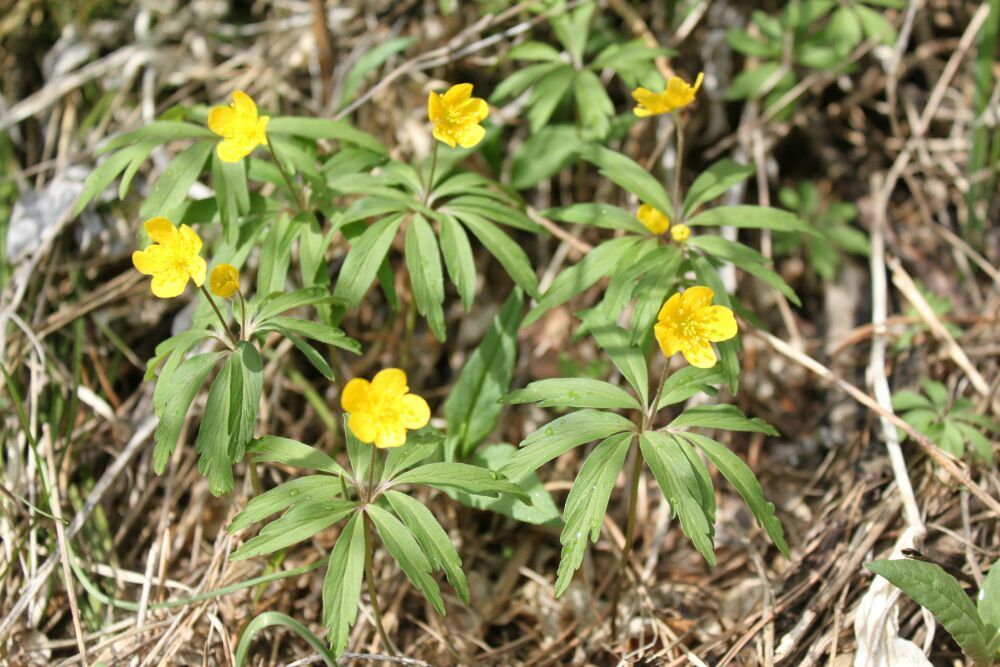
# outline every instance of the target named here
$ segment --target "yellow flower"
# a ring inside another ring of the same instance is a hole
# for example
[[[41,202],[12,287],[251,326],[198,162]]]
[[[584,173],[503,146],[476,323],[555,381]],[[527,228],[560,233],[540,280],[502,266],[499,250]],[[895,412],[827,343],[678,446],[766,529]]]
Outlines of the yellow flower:
[[[689,239],[691,235],[691,228],[682,223],[674,226],[671,230],[671,236],[674,242],[681,243]]]
[[[396,368],[388,368],[377,373],[371,382],[360,378],[354,378],[345,385],[341,398],[342,409],[349,414],[348,425],[350,429],[359,440],[367,444],[374,444],[379,448],[399,447],[405,444],[407,435],[406,431],[421,428],[429,422],[430,412],[428,404],[422,397],[410,393],[405,372]]]
[[[153,276],[151,287],[153,295],[162,298],[172,298],[182,294],[189,278],[199,287],[204,284],[206,272],[206,262],[199,254],[202,247],[202,241],[196,232],[187,225],[183,225],[178,229],[167,218],[157,217],[145,222],[144,227],[147,234],[154,243],[143,250],[135,251],[132,256],[134,267],[142,273]]]
[[[211,109],[208,116],[208,125],[211,130],[224,138],[217,146],[218,157],[225,162],[235,163],[251,153],[255,147],[267,143],[266,128],[269,116],[258,116],[257,108],[253,100],[242,91],[234,91],[232,104],[227,107],[216,107]]]
[[[443,96],[431,91],[428,100],[428,116],[434,126],[432,136],[452,147],[458,145],[464,148],[471,148],[478,144],[485,135],[485,129],[477,123],[487,119],[489,111],[488,105],[484,99],[471,97],[473,85],[468,83],[453,85]]]
[[[633,110],[635,115],[641,117],[669,113],[688,105],[693,102],[703,80],[703,73],[699,73],[694,84],[690,85],[679,77],[673,76],[669,78],[666,87],[662,93],[654,93],[642,87],[636,88],[632,93],[632,97],[638,102],[638,106]]]
[[[670,226],[670,220],[664,213],[648,204],[642,204],[639,208],[636,217],[650,232],[657,235],[665,232]]]
[[[214,268],[210,275],[209,283],[211,292],[215,295],[221,298],[227,299],[239,290],[239,271],[232,265],[227,263],[223,263]]]
[[[716,363],[717,357],[710,343],[728,340],[736,335],[738,326],[732,311],[723,305],[710,305],[714,294],[710,287],[694,286],[681,293],[675,293],[663,306],[659,312],[657,322],[654,327],[654,333],[662,351],[668,358],[679,351],[690,364],[699,368],[712,368]]]

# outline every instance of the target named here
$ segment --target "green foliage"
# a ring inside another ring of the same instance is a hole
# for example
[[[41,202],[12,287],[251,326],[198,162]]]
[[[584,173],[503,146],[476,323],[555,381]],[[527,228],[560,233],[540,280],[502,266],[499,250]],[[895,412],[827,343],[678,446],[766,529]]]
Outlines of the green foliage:
[[[975,459],[985,464],[992,464],[994,457],[991,441],[984,433],[1000,433],[1000,424],[988,415],[978,413],[971,401],[960,396],[952,397],[943,383],[928,379],[921,381],[922,392],[903,390],[895,393],[892,398],[893,407],[904,421],[937,444],[944,450],[957,457],[964,458],[968,446]],[[906,434],[900,430],[899,437],[905,441]]]
[[[979,667],[989,667],[1000,657],[1000,616],[997,611],[1000,606],[1000,569],[995,561],[978,594],[978,610],[956,579],[937,564],[916,560],[881,560],[868,563],[866,567],[899,588],[909,597],[930,611],[966,654]]]
[[[878,8],[905,6],[903,2],[896,0],[853,0],[843,3],[832,0],[805,0],[785,4],[783,10],[776,16],[757,9],[751,15],[752,25],[743,30],[731,30],[726,36],[731,48],[753,59],[754,67],[741,73],[733,80],[727,93],[729,99],[762,99],[766,108],[788,115],[792,108],[790,104],[776,109],[777,102],[795,86],[810,69],[821,70],[843,69],[849,66],[851,53],[866,39],[885,44],[893,44],[896,40],[896,31]]]
[[[866,258],[868,254],[869,242],[866,233],[850,225],[857,217],[857,208],[850,203],[824,200],[817,189],[812,183],[805,181],[799,184],[797,189],[786,187],[780,190],[779,197],[782,205],[810,224],[821,236],[817,238],[812,236],[792,233],[777,233],[773,236],[775,256],[787,256],[800,249],[817,275],[825,280],[834,280],[845,253]]]
[[[251,499],[227,529],[232,533],[246,529],[253,523],[266,522],[255,537],[248,540],[230,556],[235,560],[269,554],[305,540],[347,519],[331,553],[323,586],[323,622],[335,657],[345,650],[350,627],[356,619],[366,553],[372,548],[364,524],[370,520],[387,551],[438,612],[444,614],[444,604],[433,573],[442,570],[463,601],[468,601],[469,591],[459,556],[447,535],[428,508],[399,489],[411,485],[426,485],[478,496],[504,496],[530,504],[532,498],[517,485],[488,468],[459,463],[425,462],[430,457],[441,458],[444,436],[429,427],[410,434],[405,445],[391,450],[381,465],[373,446],[360,443],[344,422],[350,468],[342,468],[334,459],[311,445],[270,435],[253,441],[247,451],[254,463],[275,462],[286,466],[315,470],[319,473],[294,478]],[[267,519],[280,512],[278,519]],[[373,484],[366,482],[371,473]]]

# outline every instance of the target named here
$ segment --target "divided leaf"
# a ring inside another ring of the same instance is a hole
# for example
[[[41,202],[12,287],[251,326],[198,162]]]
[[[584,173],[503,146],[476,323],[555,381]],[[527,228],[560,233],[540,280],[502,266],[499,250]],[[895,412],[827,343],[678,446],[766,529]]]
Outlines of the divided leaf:
[[[345,650],[349,636],[349,631],[356,619],[362,584],[365,552],[365,539],[363,519],[360,513],[355,513],[348,522],[339,537],[331,553],[323,586],[323,624],[326,629],[333,654],[339,656]]]

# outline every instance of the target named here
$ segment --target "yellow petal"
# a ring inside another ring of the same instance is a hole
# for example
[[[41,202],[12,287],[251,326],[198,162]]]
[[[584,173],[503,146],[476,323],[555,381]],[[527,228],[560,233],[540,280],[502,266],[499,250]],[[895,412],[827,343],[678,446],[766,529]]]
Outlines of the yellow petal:
[[[222,298],[230,298],[239,288],[239,274],[237,269],[232,264],[224,263],[215,267],[212,271],[210,277],[210,290],[213,294]]]
[[[269,116],[262,116],[258,118],[257,125],[257,135],[256,137],[259,144],[263,144],[267,143],[266,129],[269,121]]]
[[[441,130],[436,125],[433,130],[433,136],[444,143],[453,148],[456,146],[456,141],[451,135],[451,134]]]
[[[462,103],[470,99],[474,86],[470,83],[455,84],[447,91],[443,97],[444,105],[450,107],[456,107]]]
[[[638,106],[633,109],[634,115],[638,117],[647,117],[653,115],[653,112],[644,107]]]
[[[379,429],[375,419],[368,413],[363,411],[361,412],[351,412],[348,421],[348,425],[351,431],[359,441],[368,444],[374,443],[379,434]]]
[[[220,142],[217,147],[217,153],[220,159],[225,162],[232,163],[238,162],[249,153],[244,151],[241,143],[234,140],[227,139]]]
[[[708,341],[698,339],[685,341],[681,351],[686,360],[693,366],[700,368],[712,368],[716,364],[717,358],[711,345]]]
[[[161,217],[157,217],[147,220],[144,224],[144,229],[151,240],[157,243],[166,244],[170,243],[176,238],[178,230],[167,218]]]
[[[347,383],[343,390],[341,397],[341,408],[346,412],[353,414],[363,411],[367,403],[370,386],[369,382],[362,378],[354,378]]]
[[[215,107],[210,110],[208,117],[208,126],[211,131],[222,136],[228,136],[235,118],[235,112],[232,108],[228,107]]]
[[[693,85],[691,91],[692,95],[692,99],[697,92],[700,88],[702,84],[704,76],[704,72],[699,72]]]
[[[701,329],[702,333],[709,341],[718,342],[733,338],[738,333],[738,326],[733,313],[728,307],[716,305],[706,309],[702,321]]]
[[[185,289],[188,279],[187,273],[177,269],[159,272],[153,276],[151,287],[152,293],[156,296],[162,298],[173,298],[180,295]]]
[[[661,234],[667,230],[670,225],[669,218],[663,213],[649,204],[642,204],[639,208],[636,217],[652,234]]]
[[[391,392],[397,392],[402,395],[408,390],[407,383],[407,376],[403,370],[396,368],[388,368],[380,371],[375,375],[371,383],[373,391],[380,394]]]
[[[233,94],[233,108],[237,114],[252,117],[257,117],[257,108],[255,103],[252,98],[242,91],[236,90]]]
[[[684,291],[682,298],[682,304],[684,308],[689,314],[693,314],[693,312],[710,306],[714,295],[713,291],[709,288],[704,286],[693,286]]]
[[[406,441],[406,429],[400,425],[395,425],[389,426],[383,425],[375,439],[375,445],[379,448],[393,448],[403,446]]]
[[[489,114],[489,107],[486,101],[480,98],[472,98],[461,105],[461,113],[466,114],[471,117],[477,122],[481,122],[487,118]]]
[[[630,93],[634,100],[640,104],[645,105],[652,99],[655,98],[655,94],[651,91],[642,87],[638,87]]]
[[[443,116],[444,112],[443,103],[440,95],[433,91],[430,91],[428,98],[428,117],[431,122],[436,122]]]
[[[196,255],[186,261],[186,268],[188,274],[196,286],[200,287],[204,284],[207,270],[207,264],[203,257]]]
[[[426,426],[430,418],[430,410],[426,400],[415,394],[406,394],[403,398],[400,414],[403,425],[408,429],[418,429]]]
[[[658,313],[657,318],[659,322],[671,322],[677,320],[677,312],[681,305],[681,293],[675,293],[665,302]]]
[[[654,327],[654,335],[659,345],[661,350],[666,357],[670,357],[680,350],[680,342],[674,334],[674,327],[661,323],[657,323]]]
[[[169,259],[168,254],[163,246],[153,245],[146,249],[133,252],[132,257],[133,264],[138,271],[147,275],[153,275],[162,271],[169,266]]]
[[[178,231],[179,240],[183,245],[185,252],[189,252],[193,254],[199,253],[203,245],[202,240],[198,234],[190,227],[186,224],[182,224]]]
[[[475,146],[484,138],[486,131],[481,125],[472,125],[467,128],[459,135],[457,143],[464,148],[470,148]]]

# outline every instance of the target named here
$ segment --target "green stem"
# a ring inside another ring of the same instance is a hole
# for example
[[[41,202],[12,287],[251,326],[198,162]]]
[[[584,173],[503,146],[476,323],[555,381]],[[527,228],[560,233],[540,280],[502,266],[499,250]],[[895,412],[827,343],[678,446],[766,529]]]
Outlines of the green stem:
[[[640,450],[633,448],[633,460],[631,474],[628,511],[624,544],[617,574],[611,609],[612,616],[611,629],[612,637],[616,636],[617,624],[617,611],[623,580],[632,548],[636,523],[638,488],[641,475],[643,458]],[[649,429],[657,411],[657,407],[664,387],[668,372],[669,362],[664,363],[653,400],[644,412],[640,429],[640,435]]]
[[[203,293],[206,297],[226,333],[233,344],[234,348],[238,347],[238,342],[231,330],[217,305],[209,292],[205,287],[203,283],[200,288]]]
[[[306,214],[307,212],[303,197],[301,193],[293,184],[293,182],[280,159],[279,159],[269,138],[266,143],[273,160],[282,176],[287,188],[301,214]]]
[[[435,138],[432,153],[432,158],[428,181],[426,183],[423,201],[422,203],[426,206],[429,200],[433,187],[438,155],[439,143]]]
[[[241,290],[237,286],[237,293],[239,297],[241,312],[241,322],[240,339],[247,340],[246,323],[246,304]]]
[[[365,577],[371,605],[377,631],[382,642],[388,652],[394,656],[397,652],[395,647],[389,639],[384,629],[374,581],[373,568],[373,555],[374,547],[372,533],[372,523],[367,511],[364,515],[365,563]]]
[[[681,182],[681,177],[684,153],[684,139],[683,124],[679,112],[674,115],[676,142],[676,157],[674,174],[673,193],[674,219],[671,224],[677,224],[683,222],[683,206],[680,198]]]

